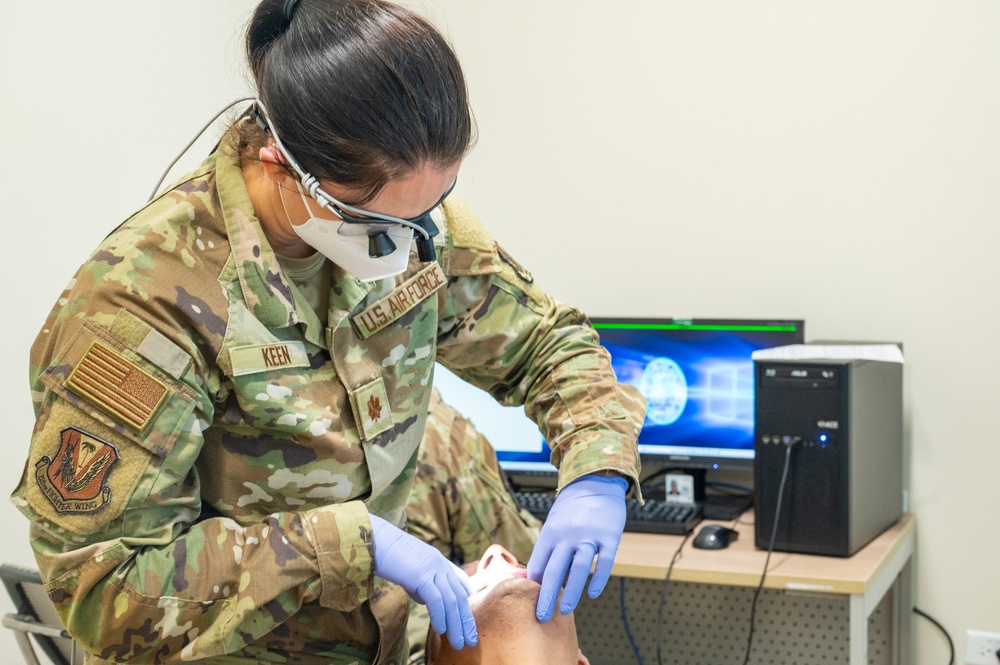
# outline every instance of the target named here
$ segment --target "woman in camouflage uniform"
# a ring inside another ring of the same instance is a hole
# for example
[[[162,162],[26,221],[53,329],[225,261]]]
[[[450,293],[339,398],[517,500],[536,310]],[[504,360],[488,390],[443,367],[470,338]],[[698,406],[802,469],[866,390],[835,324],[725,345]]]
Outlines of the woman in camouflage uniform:
[[[31,521],[31,542],[49,593],[70,633],[89,651],[88,662],[323,663],[401,663],[409,597],[427,606],[434,629],[458,649],[477,640],[465,574],[437,551],[401,529],[427,412],[435,360],[507,404],[523,404],[549,442],[560,473],[560,495],[529,562],[529,575],[542,583],[537,617],[551,618],[562,582],[561,613],[572,611],[597,556],[590,596],[601,592],[624,524],[624,492],[636,486],[636,440],[644,406],[635,392],[616,383],[606,354],[581,312],[553,300],[500,248],[466,204],[448,193],[471,142],[472,126],[461,68],[441,34],[413,13],[379,0],[264,0],[251,19],[246,44],[259,95],[252,114],[239,119],[204,163],[123,223],[83,262],[31,347],[31,387],[37,418],[24,475],[12,500]]]

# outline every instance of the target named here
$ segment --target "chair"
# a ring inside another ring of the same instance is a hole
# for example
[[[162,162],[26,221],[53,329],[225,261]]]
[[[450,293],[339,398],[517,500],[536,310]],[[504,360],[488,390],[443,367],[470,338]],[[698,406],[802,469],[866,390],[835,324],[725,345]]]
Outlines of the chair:
[[[13,630],[20,648],[28,665],[41,665],[29,634],[34,636],[35,641],[53,665],[83,665],[83,649],[79,648],[66,631],[46,593],[39,573],[35,570],[10,564],[1,564],[0,577],[16,607],[16,612],[2,616],[2,625]]]

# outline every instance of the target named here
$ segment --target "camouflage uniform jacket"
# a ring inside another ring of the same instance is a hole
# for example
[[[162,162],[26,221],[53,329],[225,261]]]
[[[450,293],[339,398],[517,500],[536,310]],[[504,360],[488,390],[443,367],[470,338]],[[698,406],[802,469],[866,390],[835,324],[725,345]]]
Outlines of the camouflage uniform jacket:
[[[326,328],[280,269],[252,208],[237,158],[225,148],[130,218],[105,240],[69,283],[31,349],[30,376],[36,419],[25,473],[11,500],[31,521],[31,542],[49,594],[71,634],[100,662],[156,663],[203,659],[211,663],[396,663],[405,659],[406,594],[375,575],[370,512],[401,526],[427,410],[435,359],[508,404],[523,403],[553,446],[563,484],[594,470],[615,469],[635,482],[642,399],[615,381],[607,356],[582,314],[547,297],[519,265],[502,252],[469,208],[454,197],[444,204],[445,232],[437,263],[421,264],[414,253],[404,275],[366,284],[334,266]]]

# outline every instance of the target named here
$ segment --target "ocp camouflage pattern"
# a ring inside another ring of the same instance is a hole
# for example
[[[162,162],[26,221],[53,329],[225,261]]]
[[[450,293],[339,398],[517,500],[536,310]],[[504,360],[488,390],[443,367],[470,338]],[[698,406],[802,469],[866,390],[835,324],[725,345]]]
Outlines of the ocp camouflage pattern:
[[[402,526],[428,407],[435,360],[507,404],[523,404],[550,443],[562,486],[585,473],[611,468],[637,481],[636,439],[645,408],[639,395],[616,382],[606,354],[580,311],[556,302],[498,258],[495,242],[469,208],[454,196],[443,205],[445,225],[438,261],[446,282],[393,322],[363,340],[355,316],[425,268],[414,254],[404,275],[366,284],[334,266],[326,327],[283,273],[252,209],[236,156],[226,147],[122,224],[91,254],[64,291],[31,349],[30,380],[37,419],[22,480],[11,499],[31,521],[31,543],[50,597],[71,634],[93,655],[88,662],[164,663],[200,659],[207,663],[400,663],[405,659],[407,597],[401,589],[374,576],[370,512]]]

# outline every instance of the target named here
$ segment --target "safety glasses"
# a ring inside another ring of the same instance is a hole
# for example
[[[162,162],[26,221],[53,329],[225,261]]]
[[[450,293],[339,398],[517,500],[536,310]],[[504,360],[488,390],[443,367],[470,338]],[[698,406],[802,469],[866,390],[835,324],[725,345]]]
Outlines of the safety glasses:
[[[370,211],[348,205],[333,198],[321,189],[317,193],[327,199],[328,206],[342,221],[352,224],[370,226],[372,231],[379,230],[385,225],[394,225],[402,223],[421,227],[433,237],[437,234],[437,228],[431,220],[430,215],[450,194],[458,182],[456,178],[436,203],[428,210],[414,217],[408,218],[399,218]]]

